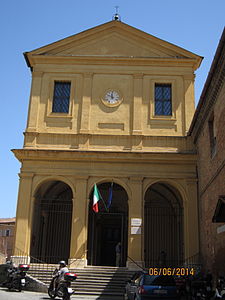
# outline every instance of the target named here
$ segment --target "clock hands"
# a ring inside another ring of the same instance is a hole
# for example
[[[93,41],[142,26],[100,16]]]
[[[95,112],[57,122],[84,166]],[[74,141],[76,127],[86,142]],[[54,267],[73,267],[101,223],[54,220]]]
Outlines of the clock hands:
[[[114,106],[120,103],[121,102],[120,100],[120,96],[117,91],[112,90],[108,90],[108,93],[107,91],[104,98],[107,103],[113,106]]]

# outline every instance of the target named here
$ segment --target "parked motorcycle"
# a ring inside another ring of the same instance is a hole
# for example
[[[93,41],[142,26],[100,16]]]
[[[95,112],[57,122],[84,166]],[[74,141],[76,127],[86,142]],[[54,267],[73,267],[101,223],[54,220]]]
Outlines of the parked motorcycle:
[[[213,285],[212,283],[213,279],[212,274],[208,271],[206,275],[205,275],[201,272],[200,272],[194,277],[190,280],[187,280],[187,284],[189,292],[188,294],[190,299],[195,300],[209,300],[213,297],[215,293],[213,290]]]
[[[57,268],[53,273],[53,276],[50,284],[48,290],[48,294],[52,299],[56,297],[62,298],[64,300],[70,300],[70,296],[74,294],[75,292],[71,287],[71,282],[75,281],[77,277],[77,275],[69,272],[64,274],[64,278],[58,283],[57,284],[57,279],[59,275],[58,270]]]
[[[225,281],[224,277],[219,277],[217,281],[217,284],[215,294],[215,299],[225,299]]]
[[[205,282],[202,280],[194,280],[193,282],[192,280],[191,287],[191,299],[194,300],[202,300],[204,298]]]
[[[5,287],[6,287],[10,290],[12,289],[17,290],[20,292],[26,286],[27,282],[26,278],[26,274],[28,271],[30,266],[26,264],[20,264],[17,268],[15,267],[10,267],[7,271],[7,279],[3,282],[2,286]]]
[[[205,286],[203,292],[203,299],[209,300],[214,296],[215,292],[213,290],[213,285],[212,281],[213,279],[211,273],[208,273],[205,278]]]

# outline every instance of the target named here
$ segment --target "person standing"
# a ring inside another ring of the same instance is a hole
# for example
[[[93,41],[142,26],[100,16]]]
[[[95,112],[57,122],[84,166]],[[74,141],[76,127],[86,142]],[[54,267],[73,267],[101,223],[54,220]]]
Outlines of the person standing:
[[[121,256],[121,242],[118,242],[115,248],[116,254],[116,266],[119,267],[120,266]]]

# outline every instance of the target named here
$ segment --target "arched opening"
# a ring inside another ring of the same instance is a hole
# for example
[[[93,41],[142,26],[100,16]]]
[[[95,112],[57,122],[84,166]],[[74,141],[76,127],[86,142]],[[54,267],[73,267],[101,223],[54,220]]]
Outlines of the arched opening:
[[[93,212],[93,189],[90,194],[88,232],[88,265],[115,266],[126,266],[127,254],[128,232],[128,197],[124,188],[118,184],[108,182],[97,185],[97,187],[102,199],[99,202],[99,212]],[[116,246],[120,242],[121,244],[121,252],[119,262],[116,258]],[[110,197],[110,188],[112,188],[112,199],[110,207],[107,209],[108,200]]]
[[[183,253],[183,207],[182,199],[178,191],[171,185],[164,183],[156,183],[149,187],[145,194],[144,215],[144,251],[145,267],[160,267],[179,266],[183,261],[184,256]]]
[[[35,199],[33,213],[33,218],[31,238],[31,245],[30,254],[32,260],[32,257],[44,262],[51,263],[58,263],[59,260],[63,260],[68,261],[70,253],[71,226],[72,216],[72,200],[73,196],[71,188],[63,182],[59,181],[49,181],[42,184],[38,189],[35,195]]]

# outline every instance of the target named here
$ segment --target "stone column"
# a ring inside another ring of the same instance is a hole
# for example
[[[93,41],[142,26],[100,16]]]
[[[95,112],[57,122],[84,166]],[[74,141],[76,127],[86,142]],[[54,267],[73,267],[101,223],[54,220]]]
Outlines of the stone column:
[[[14,256],[18,256],[20,257],[25,256],[29,256],[30,252],[30,246],[31,224],[31,220],[30,216],[31,212],[32,187],[33,173],[19,173],[20,178],[19,191],[18,196],[17,209],[16,218],[15,241]]]
[[[134,91],[133,110],[133,134],[136,135],[142,134],[142,104],[143,90],[142,85],[143,87],[143,74],[135,74],[133,75],[134,81]]]
[[[72,267],[81,268],[87,265],[86,251],[87,241],[87,220],[88,216],[86,215],[87,211],[86,209],[87,205],[87,183],[88,177],[75,178],[76,182],[76,195],[73,201],[73,208],[72,221],[71,236],[70,259],[70,266]]]
[[[143,231],[143,218],[142,214],[143,208],[143,203],[142,182],[143,178],[141,177],[132,177],[129,181],[132,197],[129,201],[129,216],[128,239],[128,254],[127,265],[129,269],[138,269],[138,267],[134,262],[141,266],[143,265],[142,252],[142,243],[143,237],[142,239]],[[140,233],[136,234],[132,234],[131,229],[134,233],[138,228],[139,226],[132,225],[131,223],[132,219],[141,219],[142,223],[139,229]]]
[[[187,132],[189,129],[195,110],[195,106],[194,87],[194,83],[195,75],[193,74],[189,74],[191,75],[185,75],[184,80],[184,84],[185,102],[185,131]]]
[[[91,101],[92,83],[93,73],[84,73],[83,86],[83,92],[82,105],[81,118],[80,133],[86,134],[84,133],[89,133],[90,125],[90,113]]]

